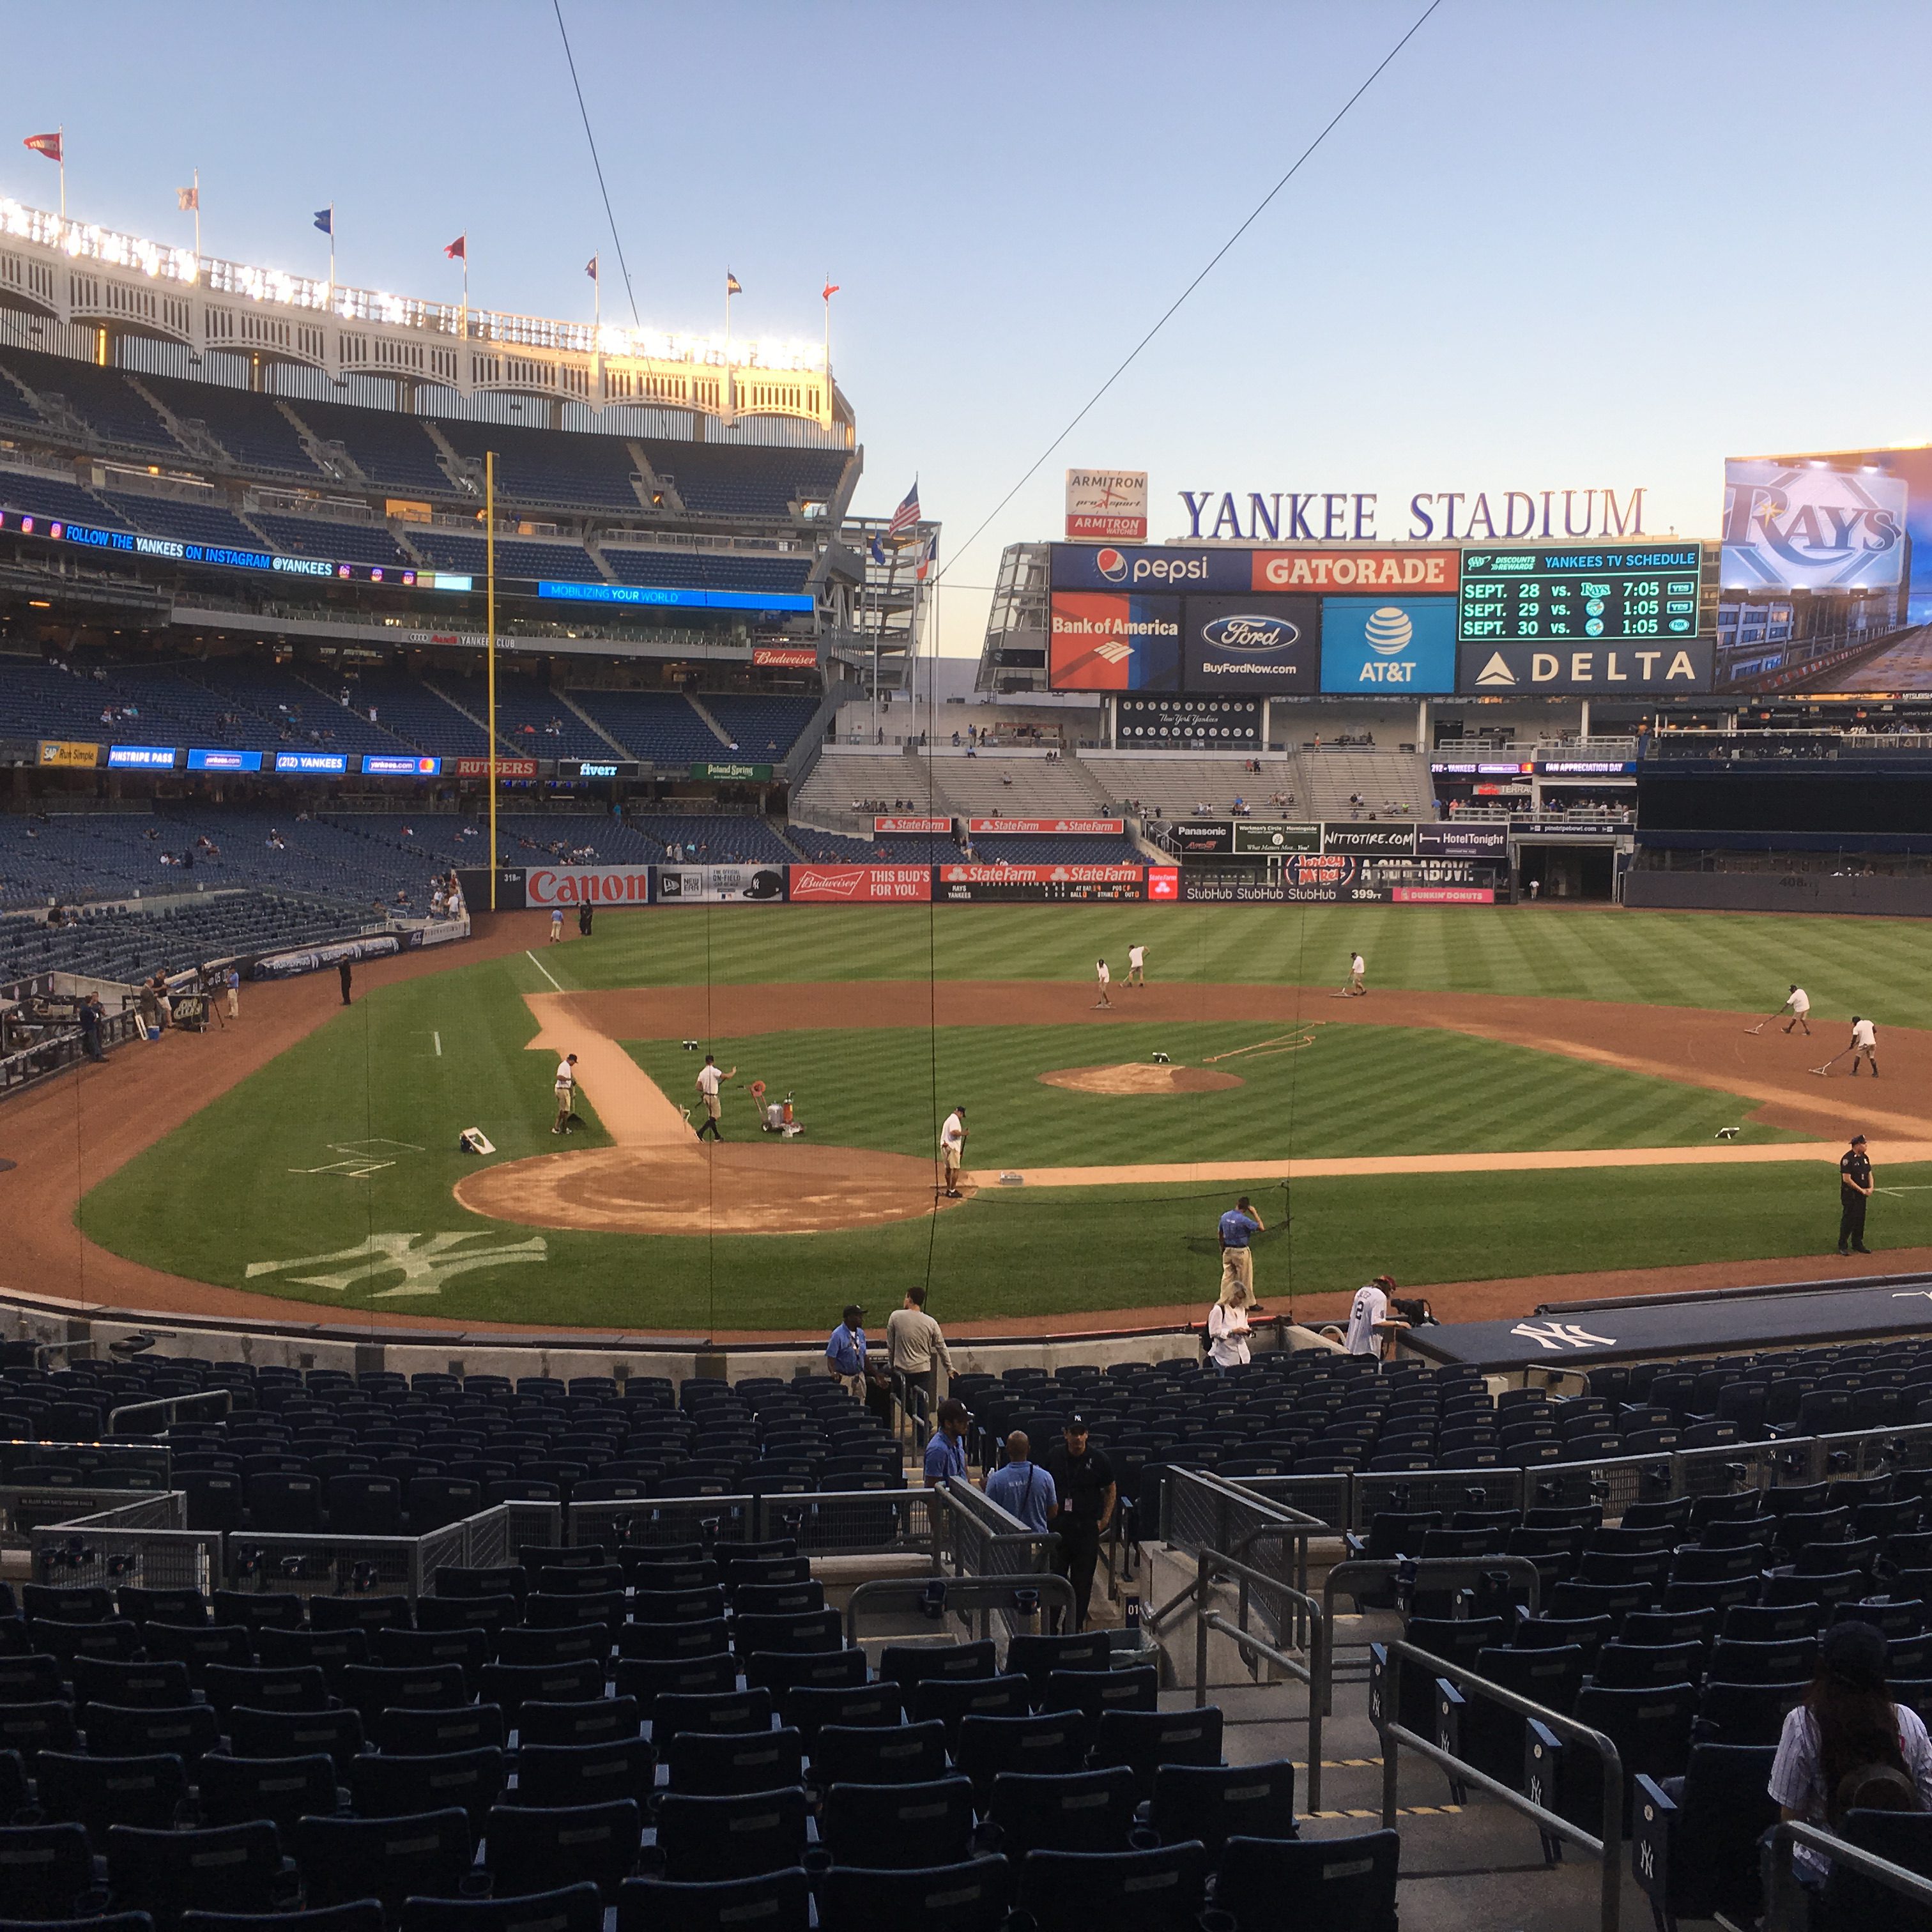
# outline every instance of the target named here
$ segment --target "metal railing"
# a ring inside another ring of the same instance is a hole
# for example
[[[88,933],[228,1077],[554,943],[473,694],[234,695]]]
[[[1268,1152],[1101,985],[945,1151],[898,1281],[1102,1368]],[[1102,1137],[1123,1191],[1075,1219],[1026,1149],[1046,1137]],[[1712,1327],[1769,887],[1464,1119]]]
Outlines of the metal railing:
[[[862,1610],[902,1616],[915,1612],[939,1622],[950,1614],[958,1615],[970,1628],[970,1612],[978,1610],[983,1634],[994,1612],[1005,1615],[1010,1624],[1033,1622],[1049,1604],[1071,1616],[1075,1606],[1073,1588],[1067,1578],[1049,1573],[1017,1577],[895,1578],[867,1580],[854,1588],[845,1610],[845,1627],[848,1644],[859,1643],[859,1620]]]
[[[1300,1644],[1305,1635],[1299,1603],[1310,1600],[1308,1543],[1336,1533],[1324,1519],[1271,1501],[1261,1501],[1237,1484],[1191,1468],[1170,1468],[1162,1492],[1162,1540],[1174,1547],[1197,1554],[1204,1550],[1259,1564],[1259,1551],[1270,1547],[1289,1568],[1258,1570],[1287,1595],[1288,1618],[1276,1620],[1276,1640]],[[1171,1600],[1144,1614],[1144,1626],[1154,1633],[1182,1606],[1196,1598],[1198,1574]]]
[[[1308,1688],[1308,1804],[1311,1811],[1321,1808],[1323,1716],[1332,1708],[1331,1659],[1328,1621],[1322,1606],[1310,1596],[1290,1590],[1276,1577],[1205,1548],[1198,1556],[1195,1593],[1195,1706],[1206,1705],[1210,1634],[1219,1634],[1230,1641],[1252,1663],[1270,1664]],[[1309,1631],[1306,1661],[1256,1636],[1247,1628],[1252,1588],[1294,1598]],[[1209,1604],[1214,1584],[1229,1580],[1240,1584],[1237,1622],[1231,1622]]]
[[[1615,1744],[1604,1735],[1402,1640],[1385,1646],[1386,1664],[1372,1700],[1371,1715],[1382,1742],[1382,1825],[1394,1829],[1398,1812],[1399,1752],[1406,1748],[1436,1765],[1459,1784],[1474,1786],[1535,1823],[1545,1836],[1572,1843],[1600,1862],[1600,1932],[1619,1932],[1623,1854],[1624,1779],[1621,1759]],[[1516,1790],[1405,1726],[1396,1717],[1401,1708],[1401,1673],[1406,1660],[1525,1718],[1540,1723],[1557,1736],[1590,1748],[1600,1760],[1604,1810],[1600,1829],[1594,1835],[1531,1796]]]
[[[186,1528],[186,1496],[174,1491],[121,1502],[104,1510],[33,1528],[30,1534],[34,1580],[68,1586],[209,1590],[224,1582],[220,1534]]]
[[[566,1514],[568,1542],[634,1549],[682,1543],[720,1547],[790,1536],[806,1556],[886,1555],[917,1552],[939,1569],[939,1516],[934,1490],[900,1486],[836,1492],[761,1492],[675,1498],[648,1496],[568,1504]]]
[[[1792,1872],[1792,1854],[1801,1844],[1888,1891],[1926,1906],[1932,1906],[1932,1880],[1885,1858],[1820,1827],[1797,1821],[1786,1821],[1775,1827],[1770,1844],[1764,1932],[1805,1932],[1812,1919]]]
[[[958,1478],[949,1478],[939,1492],[925,1492],[943,1498],[944,1527],[939,1543],[941,1568],[949,1552],[954,1576],[964,1579],[1037,1578],[1052,1573],[1060,1544],[1057,1534],[1033,1529],[970,1484]],[[982,1606],[979,1633],[982,1639],[992,1635],[994,1618],[1001,1619],[1004,1635],[1011,1636],[1016,1618],[1010,1612]],[[962,1616],[970,1631],[971,1621]]]
[[[105,1432],[110,1436],[122,1432],[130,1418],[158,1413],[164,1430],[180,1415],[206,1412],[223,1416],[232,1412],[233,1391],[224,1387],[126,1405],[109,1411]],[[212,1412],[196,1410],[194,1406],[218,1403],[220,1406]]]

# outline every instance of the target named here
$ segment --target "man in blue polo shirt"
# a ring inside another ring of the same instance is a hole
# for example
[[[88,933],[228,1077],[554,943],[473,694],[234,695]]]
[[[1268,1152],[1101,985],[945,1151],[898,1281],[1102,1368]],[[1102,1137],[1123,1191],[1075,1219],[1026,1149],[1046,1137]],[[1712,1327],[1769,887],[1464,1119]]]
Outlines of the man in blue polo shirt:
[[[848,1394],[862,1402],[866,1394],[865,1384],[868,1344],[862,1326],[863,1308],[856,1304],[845,1306],[841,1324],[832,1331],[826,1345],[826,1356],[830,1374],[841,1382]]]
[[[928,1442],[923,1459],[924,1478],[928,1486],[938,1486],[950,1477],[968,1480],[965,1437],[971,1418],[964,1402],[950,1397],[938,1406],[936,1426]]]
[[[1006,1440],[1006,1462],[987,1476],[985,1486],[987,1496],[1033,1530],[1046,1532],[1059,1504],[1052,1476],[1030,1460],[1030,1446],[1025,1432],[1016,1430]]]
[[[1253,1234],[1264,1231],[1264,1224],[1253,1209],[1249,1196],[1240,1196],[1235,1208],[1223,1214],[1219,1220],[1219,1234],[1223,1264],[1222,1292],[1237,1282],[1246,1290],[1249,1300],[1253,1300],[1254,1289],[1251,1241]]]

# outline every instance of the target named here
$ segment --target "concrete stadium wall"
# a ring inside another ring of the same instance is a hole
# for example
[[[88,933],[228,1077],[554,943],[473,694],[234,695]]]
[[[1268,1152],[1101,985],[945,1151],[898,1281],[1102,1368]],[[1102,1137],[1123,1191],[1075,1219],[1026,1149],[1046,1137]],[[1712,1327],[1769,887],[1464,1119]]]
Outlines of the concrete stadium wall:
[[[1633,869],[1624,876],[1624,904],[1635,908],[1843,914],[1897,916],[1932,916],[1932,878],[1798,874],[1683,872]]]

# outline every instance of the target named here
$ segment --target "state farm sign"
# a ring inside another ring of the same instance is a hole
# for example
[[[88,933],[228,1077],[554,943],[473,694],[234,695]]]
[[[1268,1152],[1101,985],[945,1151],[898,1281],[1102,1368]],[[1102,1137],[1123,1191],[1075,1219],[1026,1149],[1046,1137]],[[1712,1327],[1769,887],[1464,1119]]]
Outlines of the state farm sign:
[[[950,818],[932,816],[877,816],[874,820],[874,834],[926,834],[950,835],[953,824]]]

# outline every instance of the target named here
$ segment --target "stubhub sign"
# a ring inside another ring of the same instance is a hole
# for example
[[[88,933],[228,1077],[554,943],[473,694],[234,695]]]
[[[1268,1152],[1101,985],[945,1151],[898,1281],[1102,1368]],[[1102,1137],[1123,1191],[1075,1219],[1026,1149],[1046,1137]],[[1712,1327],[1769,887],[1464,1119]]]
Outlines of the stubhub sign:
[[[1330,596],[1322,600],[1322,690],[1325,693],[1391,691],[1414,694],[1449,694],[1455,689],[1456,604],[1450,596],[1404,599]]]

